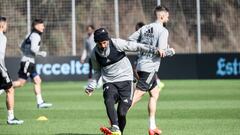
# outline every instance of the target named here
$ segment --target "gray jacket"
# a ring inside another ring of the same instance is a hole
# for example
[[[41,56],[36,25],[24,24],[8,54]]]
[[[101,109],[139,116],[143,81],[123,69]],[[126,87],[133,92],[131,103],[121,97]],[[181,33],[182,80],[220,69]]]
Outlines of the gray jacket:
[[[93,68],[95,72],[93,78],[89,83],[87,89],[95,89],[97,84],[98,79],[102,76],[103,82],[103,83],[112,82],[131,81],[133,80],[133,73],[131,64],[128,58],[126,57],[123,58],[117,62],[107,66],[102,67],[97,60],[96,55],[97,52],[99,56],[106,57],[110,54],[110,50],[109,47],[105,50],[102,52],[96,45],[94,49],[93,49],[91,57]],[[159,53],[157,49],[155,47],[147,45],[134,42],[132,42],[120,39],[111,39],[113,44],[119,52],[123,52],[127,51],[134,52],[142,52],[150,54],[155,56],[158,57]]]
[[[24,62],[28,61],[32,63],[35,63],[35,57],[39,55],[40,56],[46,57],[44,56],[46,56],[46,52],[40,51],[40,45],[41,37],[38,33],[34,32],[31,33],[27,35],[25,40],[22,42],[21,47],[22,57],[21,61]],[[26,40],[30,39],[29,40],[29,41]]]
[[[87,59],[89,59],[91,57],[91,53],[96,44],[94,40],[94,36],[93,32],[90,36],[84,39],[84,49],[82,53],[81,60],[84,61]]]
[[[167,29],[164,27],[163,27],[162,23],[156,21],[156,22],[146,25],[141,28],[137,31],[132,34],[129,38],[130,41],[138,42],[144,44],[148,44],[154,47],[156,47],[163,50],[167,50],[168,48],[168,37],[169,33]],[[151,72],[157,72],[159,69],[161,58],[154,55],[152,55],[141,53],[139,56],[136,68],[138,71]]]

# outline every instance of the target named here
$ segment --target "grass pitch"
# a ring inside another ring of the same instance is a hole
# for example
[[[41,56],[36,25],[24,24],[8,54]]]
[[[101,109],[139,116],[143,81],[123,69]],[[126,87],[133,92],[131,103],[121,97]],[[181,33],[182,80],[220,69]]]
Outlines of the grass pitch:
[[[162,130],[164,135],[240,135],[240,80],[169,80],[163,81],[165,84],[165,88],[161,91],[161,95],[158,103],[157,118],[157,123]],[[32,83],[28,83],[25,87],[16,90],[15,97],[15,116],[25,121],[23,125],[15,126],[10,126],[6,124],[7,111],[5,105],[5,94],[0,95],[0,134],[3,135],[11,134],[32,135],[45,135],[49,134],[54,135],[101,135],[99,128],[102,125],[108,125],[108,121],[103,102],[102,91],[97,89],[91,97],[86,96],[83,90],[85,83],[83,82],[54,82],[48,83],[44,82],[42,87],[44,100],[53,103],[53,107],[49,109],[37,109]],[[128,113],[127,120],[127,125],[125,131],[125,135],[147,135],[148,125],[147,110],[148,94]],[[39,116],[44,116],[48,118],[48,121],[36,121]]]

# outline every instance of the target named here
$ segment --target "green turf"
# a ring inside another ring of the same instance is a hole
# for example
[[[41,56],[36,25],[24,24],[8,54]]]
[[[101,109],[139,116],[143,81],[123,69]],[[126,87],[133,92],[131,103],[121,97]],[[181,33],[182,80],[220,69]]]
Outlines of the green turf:
[[[157,123],[161,128],[165,135],[240,135],[240,80],[170,80],[164,82],[166,86],[161,93],[161,96],[158,103],[157,118]],[[84,94],[83,89],[84,83],[78,82],[70,82],[48,83],[44,82],[43,85],[43,96],[45,100],[52,102],[54,106],[49,109],[44,109],[40,110],[36,108],[35,97],[33,92],[31,83],[22,88],[16,90],[16,96],[15,115],[25,121],[24,125],[16,126],[10,126],[6,124],[6,116],[7,112],[5,106],[5,94],[0,96],[0,134],[5,135],[9,134],[36,135],[52,134],[53,135],[100,135],[99,129],[100,125],[108,125],[108,120],[106,115],[101,90],[96,91],[92,97],[89,97]],[[125,135],[147,135],[148,124],[147,113],[147,107],[148,95],[145,96],[128,114],[128,120],[125,132]],[[49,121],[39,121],[35,120],[40,116],[44,116],[48,117]]]

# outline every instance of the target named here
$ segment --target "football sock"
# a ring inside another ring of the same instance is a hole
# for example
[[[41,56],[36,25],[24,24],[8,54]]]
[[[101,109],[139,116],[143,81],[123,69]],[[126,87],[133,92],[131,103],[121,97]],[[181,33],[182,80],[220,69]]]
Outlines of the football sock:
[[[43,103],[43,100],[41,94],[38,94],[37,96],[36,94],[37,104],[39,104]]]
[[[150,116],[149,119],[149,128],[152,129],[156,129],[155,117],[154,116]]]
[[[8,120],[10,120],[14,119],[14,111],[12,110],[8,110]]]

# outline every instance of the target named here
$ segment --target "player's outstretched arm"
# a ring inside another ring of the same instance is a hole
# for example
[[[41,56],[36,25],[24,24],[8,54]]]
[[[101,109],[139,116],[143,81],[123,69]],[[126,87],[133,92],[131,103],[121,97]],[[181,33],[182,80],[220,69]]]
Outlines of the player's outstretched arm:
[[[139,43],[130,41],[128,41],[120,39],[115,39],[111,40],[113,41],[116,47],[119,51],[123,51],[136,52],[140,52],[156,55],[160,56],[164,56],[164,52],[165,53],[163,50],[159,50],[159,49],[153,46]]]

